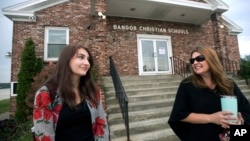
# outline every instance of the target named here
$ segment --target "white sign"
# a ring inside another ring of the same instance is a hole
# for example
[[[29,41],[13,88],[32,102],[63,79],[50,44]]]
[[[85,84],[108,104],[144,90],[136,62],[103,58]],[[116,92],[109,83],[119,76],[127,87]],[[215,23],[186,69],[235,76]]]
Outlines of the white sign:
[[[165,48],[159,48],[159,54],[161,55],[165,55]]]
[[[114,30],[125,30],[134,31],[138,30],[139,31],[154,32],[172,33],[177,34],[189,34],[188,30],[186,29],[182,29],[168,28],[154,27],[142,26],[136,27],[138,26],[128,25],[118,25],[114,24],[113,27]]]

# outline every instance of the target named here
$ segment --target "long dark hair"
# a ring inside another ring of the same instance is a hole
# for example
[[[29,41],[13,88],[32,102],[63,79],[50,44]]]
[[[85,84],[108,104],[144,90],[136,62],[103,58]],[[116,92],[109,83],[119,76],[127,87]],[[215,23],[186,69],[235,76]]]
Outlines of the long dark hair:
[[[210,70],[212,80],[214,81],[217,87],[220,92],[220,94],[227,95],[233,95],[233,91],[234,87],[232,80],[228,79],[225,73],[224,72],[223,67],[219,58],[215,50],[209,47],[199,47],[197,48],[191,52],[191,57],[194,52],[198,52],[204,56],[209,66],[209,72]],[[198,87],[202,88],[207,87],[201,76],[195,73],[194,72],[192,68],[192,72],[191,79],[192,83],[197,87]]]
[[[86,50],[89,55],[89,59],[90,67],[88,71],[85,76],[81,76],[80,79],[78,87],[79,92],[82,99],[88,98],[97,105],[97,97],[96,95],[97,89],[93,81],[92,80],[91,71],[93,67],[94,64],[93,57],[90,51],[85,47],[81,45],[68,45],[63,48],[63,49],[60,55],[53,74],[52,75],[46,82],[45,84],[53,87],[57,87],[60,93],[60,95],[64,102],[70,106],[73,109],[76,105],[75,101],[76,97],[75,92],[74,94],[73,87],[74,87],[71,79],[72,73],[72,71],[69,65],[71,59],[77,52],[80,48]]]

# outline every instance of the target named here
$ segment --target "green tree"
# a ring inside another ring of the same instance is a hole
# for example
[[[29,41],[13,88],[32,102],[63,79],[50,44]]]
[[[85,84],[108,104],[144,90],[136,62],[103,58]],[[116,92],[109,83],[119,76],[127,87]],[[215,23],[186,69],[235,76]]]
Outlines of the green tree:
[[[41,71],[43,68],[43,62],[42,58],[37,58],[36,61],[36,65],[35,69],[36,67],[36,73],[35,71],[36,74],[41,72]]]
[[[250,77],[250,55],[246,55],[244,59],[241,58],[240,71],[239,72],[240,76],[244,79],[249,79]]]
[[[246,55],[244,59],[245,60],[249,63],[250,63],[250,55]]]
[[[17,77],[18,82],[17,89],[16,106],[17,108],[15,112],[15,118],[17,122],[19,122],[26,121],[29,114],[29,108],[26,103],[25,101],[27,93],[31,87],[31,83],[33,82],[33,78],[36,74],[42,67],[38,65],[41,65],[36,57],[35,52],[35,44],[32,40],[32,38],[28,38],[25,44],[25,46],[23,52],[22,52],[20,69],[18,73],[18,79]]]

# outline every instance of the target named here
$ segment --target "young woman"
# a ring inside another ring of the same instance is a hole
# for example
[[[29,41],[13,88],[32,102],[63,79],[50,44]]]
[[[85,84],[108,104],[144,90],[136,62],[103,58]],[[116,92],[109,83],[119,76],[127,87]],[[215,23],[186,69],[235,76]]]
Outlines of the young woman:
[[[109,132],[107,122],[101,100],[100,92],[99,90],[92,81],[90,69],[93,67],[93,57],[88,49],[80,45],[68,45],[62,50],[55,70],[51,77],[46,82],[37,92],[35,98],[33,116],[35,137],[36,141],[109,141]]]
[[[192,74],[189,78],[185,79],[180,83],[179,87],[173,107],[173,109],[168,122],[171,127],[178,137],[183,141],[220,141],[219,135],[228,129],[233,124],[250,124],[250,106],[249,102],[246,98],[242,93],[237,85],[230,79],[228,79],[224,73],[223,68],[218,57],[216,53],[212,48],[206,47],[200,47],[193,51],[191,54],[190,64],[192,65]],[[220,99],[222,95],[233,95],[237,97],[238,107],[238,113],[237,117],[233,116],[231,111],[221,111],[221,104]],[[236,120],[236,123],[232,123],[228,120]]]

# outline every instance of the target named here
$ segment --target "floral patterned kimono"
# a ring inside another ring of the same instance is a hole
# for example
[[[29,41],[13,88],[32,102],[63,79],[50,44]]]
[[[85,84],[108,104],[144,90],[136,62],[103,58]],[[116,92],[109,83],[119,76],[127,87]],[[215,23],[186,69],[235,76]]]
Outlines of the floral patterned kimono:
[[[38,141],[54,141],[55,139],[55,131],[57,124],[57,123],[62,106],[62,101],[59,95],[59,92],[57,91],[55,96],[55,100],[52,102],[48,89],[46,86],[42,86],[36,93],[34,103],[33,119],[34,125],[35,140]],[[100,96],[100,92],[98,91],[97,93],[98,105],[96,105],[88,99],[86,99],[86,102],[90,111],[91,116],[93,133],[95,140],[96,141],[108,141],[109,139],[109,132],[107,122],[103,108]]]

